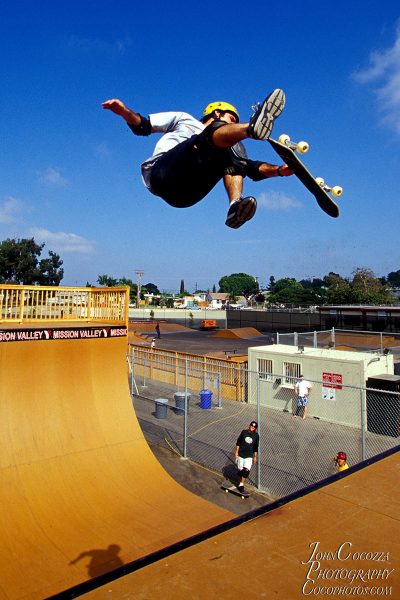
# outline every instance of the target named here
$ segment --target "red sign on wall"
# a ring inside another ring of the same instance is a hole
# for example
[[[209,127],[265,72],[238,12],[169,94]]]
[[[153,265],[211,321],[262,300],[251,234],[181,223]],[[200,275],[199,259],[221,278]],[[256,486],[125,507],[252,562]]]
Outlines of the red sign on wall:
[[[323,371],[322,376],[323,386],[325,387],[337,389],[342,389],[342,375],[340,374],[324,372]]]

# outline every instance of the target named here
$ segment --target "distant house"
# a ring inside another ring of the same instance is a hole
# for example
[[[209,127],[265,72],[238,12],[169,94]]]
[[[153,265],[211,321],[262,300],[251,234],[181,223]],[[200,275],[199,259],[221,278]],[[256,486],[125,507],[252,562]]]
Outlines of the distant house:
[[[194,297],[192,296],[185,296],[174,301],[174,307],[176,308],[192,310],[196,310],[199,308]]]
[[[247,301],[245,297],[241,296],[237,297],[237,303],[233,304],[229,302],[229,294],[225,293],[217,293],[209,292],[206,296],[205,300],[209,303],[208,308],[213,309],[221,309],[226,307],[227,305],[232,307],[243,306],[247,306]]]

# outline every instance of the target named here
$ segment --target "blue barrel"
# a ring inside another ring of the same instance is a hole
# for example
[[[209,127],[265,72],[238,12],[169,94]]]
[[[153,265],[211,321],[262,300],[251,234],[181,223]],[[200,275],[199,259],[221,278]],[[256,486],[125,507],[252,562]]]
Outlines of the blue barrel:
[[[175,402],[175,413],[178,415],[183,415],[185,412],[185,392],[175,392],[174,396]],[[187,402],[187,410],[189,413],[189,401],[191,396],[188,392],[188,394],[186,394]]]
[[[158,419],[166,419],[167,417],[168,405],[168,399],[160,398],[159,398],[155,400],[155,417]]]
[[[212,395],[213,395],[212,391],[205,389],[201,391],[199,395],[200,397],[200,405],[202,409],[211,409],[212,407]]]

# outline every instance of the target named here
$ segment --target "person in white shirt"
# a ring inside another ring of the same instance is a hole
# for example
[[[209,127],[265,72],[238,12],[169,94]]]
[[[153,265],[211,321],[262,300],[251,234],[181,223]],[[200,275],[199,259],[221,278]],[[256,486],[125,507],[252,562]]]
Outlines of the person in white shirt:
[[[295,384],[294,389],[296,396],[297,404],[295,412],[294,417],[300,416],[303,420],[306,418],[309,395],[312,389],[311,383],[305,379],[303,374],[300,374],[299,379]]]
[[[226,102],[212,102],[205,107],[201,121],[184,112],[166,112],[150,114],[147,118],[131,110],[120,99],[111,99],[102,103],[103,108],[111,111],[124,119],[134,134],[147,136],[153,133],[165,133],[156,145],[152,156],[143,162],[141,169],[144,183],[149,191],[165,200],[170,205],[179,208],[190,207],[204,198],[222,178],[223,179],[230,206],[227,214],[226,225],[235,229],[240,227],[255,215],[257,203],[254,197],[242,197],[243,185],[243,178],[247,176],[256,181],[272,177],[293,175],[293,171],[285,164],[278,166],[263,162],[250,160],[242,143],[247,138],[263,140],[268,139],[273,127],[274,121],[282,112],[285,102],[285,96],[282,90],[276,89],[256,108],[248,123],[239,123],[239,113],[234,106]]]

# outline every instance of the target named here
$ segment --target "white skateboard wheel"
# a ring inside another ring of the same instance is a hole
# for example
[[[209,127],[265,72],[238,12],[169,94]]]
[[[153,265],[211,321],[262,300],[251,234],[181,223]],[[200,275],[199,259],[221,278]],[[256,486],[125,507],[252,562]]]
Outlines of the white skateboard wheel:
[[[339,186],[334,186],[332,189],[332,193],[335,197],[339,197],[341,196],[343,192],[343,188]]]
[[[323,178],[319,177],[317,177],[316,179],[315,177],[315,180],[318,184],[321,188],[322,187],[325,185],[325,182]]]
[[[290,139],[290,138],[287,134],[283,134],[279,136],[278,141],[280,143],[285,145],[289,145]]]
[[[298,143],[296,148],[299,153],[302,154],[306,153],[309,149],[309,145],[307,142],[303,141],[302,141]]]

